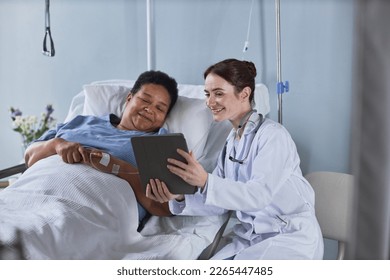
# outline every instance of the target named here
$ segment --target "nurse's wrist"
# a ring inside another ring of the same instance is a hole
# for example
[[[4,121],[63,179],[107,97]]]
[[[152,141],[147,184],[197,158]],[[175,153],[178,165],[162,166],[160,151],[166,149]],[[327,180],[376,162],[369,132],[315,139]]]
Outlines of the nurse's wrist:
[[[204,192],[207,186],[208,182],[208,175],[210,174],[206,173],[206,177],[205,180],[203,180],[204,183],[197,187],[199,188],[201,192]]]
[[[203,176],[204,178],[200,181],[203,183],[199,184],[199,185],[198,187],[203,190],[206,186],[208,178],[208,173],[205,173],[205,176]]]
[[[183,195],[177,195],[175,198],[175,199],[177,202],[181,202],[185,200],[185,196]]]

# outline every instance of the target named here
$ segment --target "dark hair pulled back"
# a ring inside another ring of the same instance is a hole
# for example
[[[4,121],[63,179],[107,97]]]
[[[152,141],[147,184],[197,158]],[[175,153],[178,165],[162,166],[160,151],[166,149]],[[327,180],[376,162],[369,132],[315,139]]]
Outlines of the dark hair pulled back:
[[[219,62],[208,67],[204,73],[204,80],[210,73],[215,74],[221,77],[232,85],[233,85],[237,93],[242,91],[246,87],[250,87],[251,93],[249,100],[252,104],[255,90],[255,78],[257,74],[256,68],[253,62],[247,61],[243,61],[231,58]]]

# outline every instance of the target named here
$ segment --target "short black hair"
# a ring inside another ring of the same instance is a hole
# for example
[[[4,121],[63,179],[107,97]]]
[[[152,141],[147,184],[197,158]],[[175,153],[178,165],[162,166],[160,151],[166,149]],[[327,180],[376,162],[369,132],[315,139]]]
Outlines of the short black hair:
[[[168,91],[170,98],[170,104],[167,113],[169,113],[175,104],[177,100],[178,96],[178,91],[177,84],[176,80],[165,73],[160,71],[150,70],[142,73],[137,79],[134,85],[131,90],[131,94],[134,95],[140,90],[143,85],[150,84],[161,85]]]

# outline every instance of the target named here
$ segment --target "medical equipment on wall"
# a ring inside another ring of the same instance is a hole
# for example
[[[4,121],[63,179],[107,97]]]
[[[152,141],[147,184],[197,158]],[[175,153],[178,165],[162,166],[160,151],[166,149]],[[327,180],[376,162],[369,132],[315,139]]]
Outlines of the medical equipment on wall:
[[[55,55],[55,51],[54,44],[51,34],[50,25],[50,0],[46,0],[45,7],[45,33],[43,43],[43,48],[42,53],[47,56],[52,57],[56,56]],[[47,37],[49,40],[49,42],[48,43]],[[49,48],[48,49],[48,45],[49,43]]]

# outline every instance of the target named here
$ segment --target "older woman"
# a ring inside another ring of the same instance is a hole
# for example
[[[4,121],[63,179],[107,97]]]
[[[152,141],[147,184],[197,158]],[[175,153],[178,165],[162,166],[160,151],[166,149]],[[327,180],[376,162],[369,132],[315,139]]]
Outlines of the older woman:
[[[190,153],[178,151],[186,160],[187,164],[173,159],[169,159],[169,169],[189,183],[200,188],[194,195],[172,195],[164,183],[157,179],[151,181],[147,188],[147,196],[162,203],[169,202],[169,210],[176,215],[201,215],[222,214],[229,210],[234,211],[240,223],[234,227],[234,236],[231,242],[221,249],[213,258],[222,259],[321,259],[323,255],[323,238],[314,212],[314,192],[310,185],[303,177],[299,166],[300,162],[296,147],[287,130],[281,125],[256,113],[252,108],[254,96],[256,70],[255,65],[251,62],[228,59],[210,66],[204,73],[206,102],[216,121],[229,120],[233,127],[219,160],[218,165],[212,174],[208,174]]]
[[[158,71],[146,71],[139,76],[127,98],[122,118],[112,114],[101,118],[93,116],[78,116],[69,122],[60,125],[55,129],[49,131],[27,148],[25,155],[25,160],[28,166],[31,166],[41,159],[57,154],[61,157],[63,161],[70,164],[79,163],[91,164],[102,171],[112,172],[127,180],[133,189],[139,203],[139,219],[142,220],[146,214],[145,209],[150,213],[156,215],[170,215],[166,205],[161,205],[147,198],[142,190],[137,172],[136,163],[131,143],[130,138],[136,136],[168,133],[165,129],[161,128],[168,114],[176,102],[178,95],[177,82],[165,73]],[[101,161],[101,154],[105,154],[105,159]],[[92,157],[96,162],[91,162]]]
[[[146,197],[141,188],[130,138],[134,136],[168,133],[161,126],[177,100],[178,92],[176,81],[163,72],[155,71],[146,71],[139,76],[126,100],[126,104],[121,118],[111,114],[103,117],[85,116],[78,116],[66,123],[58,125],[56,129],[50,130],[26,150],[25,159],[29,168],[11,185],[0,192],[0,252],[2,243],[12,252],[21,247],[19,258],[36,259],[122,259],[129,253],[133,252],[141,239],[141,235],[136,232],[140,221],[149,213],[155,215],[171,215],[166,204],[156,202]]]

